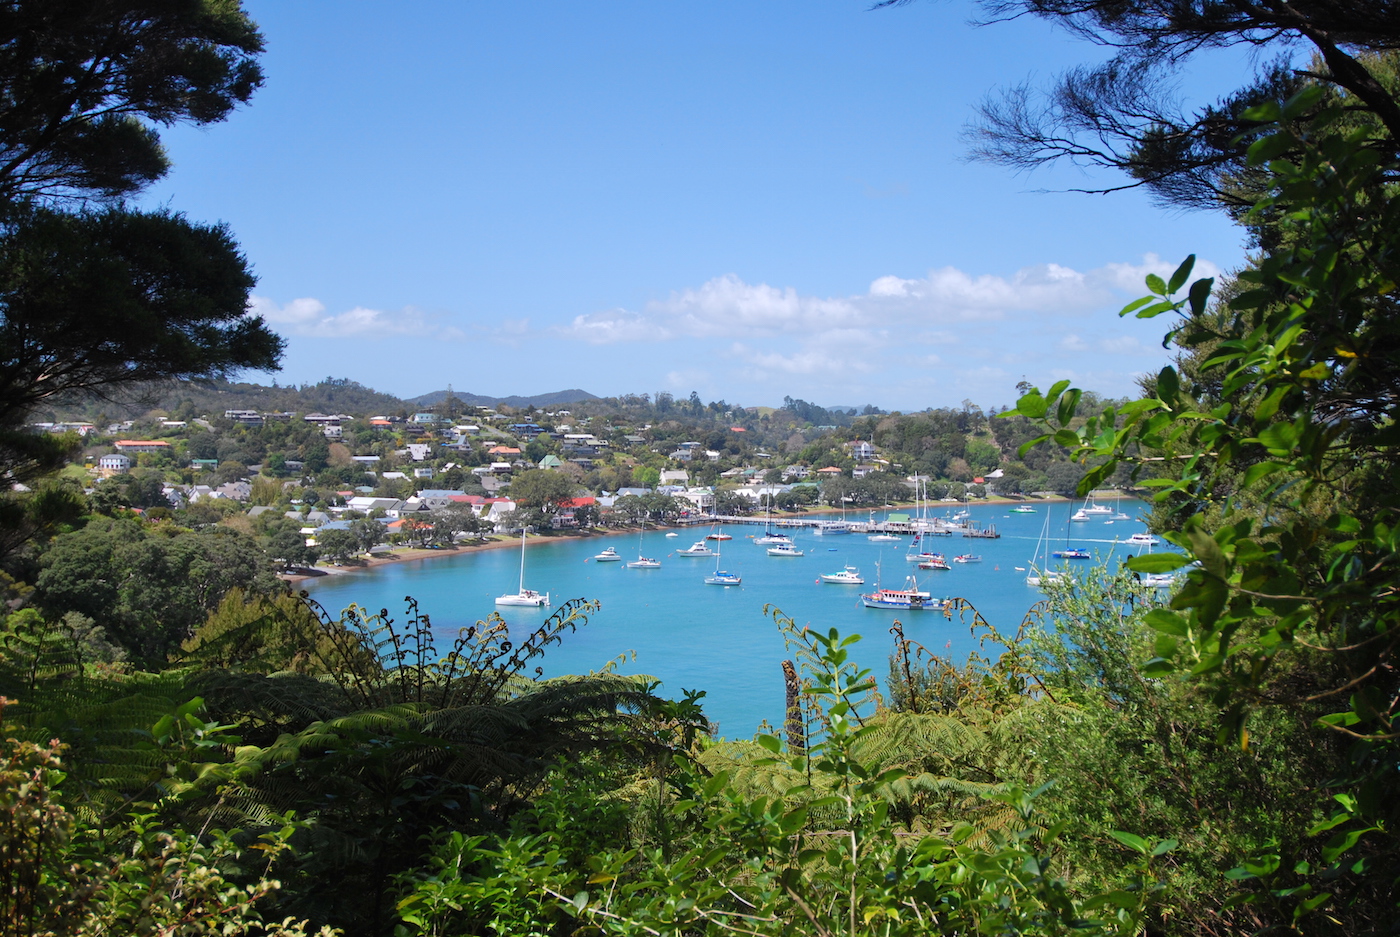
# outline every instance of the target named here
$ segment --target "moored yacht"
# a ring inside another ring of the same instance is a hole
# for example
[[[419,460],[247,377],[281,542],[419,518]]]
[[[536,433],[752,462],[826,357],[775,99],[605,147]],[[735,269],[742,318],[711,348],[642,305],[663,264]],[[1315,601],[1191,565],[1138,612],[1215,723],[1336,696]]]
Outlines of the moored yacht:
[[[525,588],[524,579],[526,532],[522,527],[522,539],[519,586],[517,594],[508,594],[500,596],[495,599],[495,605],[502,606],[546,607],[550,605],[549,594]]]
[[[819,578],[822,583],[837,584],[864,584],[865,580],[860,575],[858,567],[846,566],[842,571],[826,574],[822,574]]]
[[[592,559],[597,562],[619,562],[622,558],[613,547],[609,547],[602,552],[593,556]]]

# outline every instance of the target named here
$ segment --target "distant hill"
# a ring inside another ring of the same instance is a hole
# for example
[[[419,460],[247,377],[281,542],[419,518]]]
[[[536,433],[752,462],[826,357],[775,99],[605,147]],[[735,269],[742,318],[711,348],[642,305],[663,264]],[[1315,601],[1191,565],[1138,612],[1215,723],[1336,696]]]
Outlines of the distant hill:
[[[601,399],[595,395],[579,389],[570,389],[530,396],[496,397],[453,391],[453,396],[458,400],[468,405],[494,407],[502,404],[515,408],[552,406]],[[440,390],[405,400],[406,404],[425,407],[440,403],[447,395],[447,390]]]
[[[328,378],[316,384],[271,386],[249,383],[221,381],[197,382],[183,381],[125,389],[121,400],[79,400],[55,403],[36,412],[35,419],[94,419],[101,415],[109,419],[139,416],[154,408],[184,417],[205,414],[221,415],[225,410],[238,409],[362,414],[391,413],[406,409],[406,404],[397,397],[379,392],[348,379]]]

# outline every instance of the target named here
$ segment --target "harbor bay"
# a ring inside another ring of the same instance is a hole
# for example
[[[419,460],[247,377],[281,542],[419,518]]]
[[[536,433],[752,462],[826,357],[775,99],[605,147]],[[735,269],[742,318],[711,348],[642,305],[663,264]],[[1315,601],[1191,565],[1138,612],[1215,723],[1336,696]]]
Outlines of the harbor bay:
[[[999,631],[1012,634],[1042,593],[1026,584],[1026,570],[1047,527],[1050,549],[1081,548],[1093,559],[1053,565],[1085,569],[1101,562],[1115,565],[1144,548],[1124,542],[1145,529],[1138,519],[1147,507],[1138,500],[1115,503],[1130,519],[1070,521],[1078,506],[1071,502],[1033,502],[1034,513],[1016,513],[1008,503],[972,505],[969,510],[974,527],[998,529],[999,538],[926,537],[917,551],[940,551],[950,561],[948,570],[920,570],[906,559],[912,538],[872,543],[864,533],[819,537],[807,529],[787,529],[802,557],[771,556],[755,540],[763,535],[762,526],[732,525],[724,529],[734,539],[716,542],[720,557],[678,555],[711,529],[704,526],[597,537],[561,537],[532,541],[526,552],[525,584],[551,595],[552,608],[494,607],[495,597],[516,588],[521,551],[507,549],[457,553],[421,562],[390,563],[362,572],[321,578],[306,585],[310,595],[333,615],[352,603],[402,619],[409,595],[431,619],[440,650],[448,647],[459,630],[498,611],[513,629],[533,629],[569,599],[588,599],[601,604],[588,622],[536,661],[546,677],[585,673],[613,664],[622,673],[648,674],[663,682],[660,693],[677,699],[685,688],[705,690],[705,712],[727,738],[748,737],[764,721],[778,726],[783,706],[782,660],[792,657],[767,607],[806,627],[863,635],[853,657],[883,682],[893,641],[888,628],[899,618],[907,636],[939,655],[961,661],[979,645],[970,631],[971,617],[934,610],[866,609],[860,597],[878,587],[901,589],[910,573],[934,598],[957,597],[967,600]],[[609,546],[626,561],[643,555],[661,560],[660,569],[629,569],[626,562],[599,563],[592,558]],[[850,565],[860,570],[864,585],[824,584],[818,578]],[[717,566],[742,576],[741,586],[717,586],[704,583]],[[981,556],[981,562],[950,562],[960,553]]]

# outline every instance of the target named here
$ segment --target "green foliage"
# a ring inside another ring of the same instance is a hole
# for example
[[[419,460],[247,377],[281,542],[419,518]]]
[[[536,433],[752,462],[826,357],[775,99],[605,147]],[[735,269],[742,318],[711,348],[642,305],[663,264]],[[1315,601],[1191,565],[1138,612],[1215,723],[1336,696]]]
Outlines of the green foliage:
[[[874,688],[868,673],[851,664],[849,653],[855,640],[835,633],[789,632],[810,664],[808,696],[818,702],[826,730],[821,741],[789,758],[776,737],[758,738],[765,755],[755,766],[782,767],[784,783],[772,796],[744,794],[729,770],[712,773],[680,756],[668,810],[677,829],[687,830],[683,848],[599,848],[582,869],[569,861],[565,845],[551,832],[495,838],[448,835],[437,844],[432,865],[403,880],[408,892],[400,902],[400,934],[550,934],[581,927],[602,934],[724,934],[919,935],[931,933],[1136,934],[1157,891],[1155,868],[1175,845],[1118,833],[1133,857],[1125,860],[1131,887],[1077,901],[1053,870],[1058,832],[1039,828],[1034,815],[1038,793],[1010,790],[995,795],[1018,819],[1012,827],[994,834],[985,848],[971,845],[972,828],[963,824],[942,837],[899,830],[891,817],[888,789],[904,774],[860,757],[857,750],[872,728],[862,724],[857,703]]]
[[[1017,411],[1042,423],[1045,436],[1103,464],[1089,472],[1080,489],[1090,487],[1121,463],[1153,469],[1150,484],[1181,528],[1167,535],[1195,563],[1170,606],[1147,619],[1157,635],[1144,674],[1201,683],[1220,715],[1220,740],[1250,746],[1261,703],[1286,707],[1348,746],[1332,763],[1332,816],[1312,829],[1329,837],[1316,863],[1275,861],[1242,865],[1236,879],[1266,883],[1268,892],[1303,916],[1319,908],[1360,920],[1393,918],[1397,907],[1385,894],[1399,869],[1393,837],[1395,803],[1383,795],[1400,763],[1395,727],[1397,700],[1387,664],[1400,640],[1395,584],[1399,568],[1394,395],[1395,306],[1397,215],[1389,167],[1368,143],[1369,131],[1337,126],[1338,113],[1311,114],[1317,91],[1252,111],[1250,118],[1275,125],[1249,148],[1251,162],[1268,168],[1272,187],[1252,212],[1256,223],[1270,225],[1276,246],[1240,277],[1247,289],[1212,309],[1210,280],[1190,281],[1190,257],[1167,283],[1155,278],[1147,286],[1154,293],[1123,310],[1141,317],[1181,315],[1168,336],[1187,348],[1210,348],[1199,368],[1205,379],[1187,382],[1170,366],[1156,377],[1153,396],[1094,415],[1073,429],[1078,395],[1064,383],[1022,396]],[[1261,854],[1278,854],[1279,844],[1260,843]]]
[[[251,539],[219,525],[199,532],[152,530],[138,521],[98,519],[81,530],[59,536],[42,558],[43,569],[36,582],[40,606],[53,617],[76,610],[103,627],[109,637],[136,658],[160,660],[177,647],[234,586],[270,595],[279,590],[261,553]]]
[[[65,777],[60,757],[63,746],[55,741],[45,747],[8,738],[0,748],[0,936],[29,937],[118,933],[154,937],[185,937],[252,934],[282,937],[303,937],[306,925],[288,919],[265,922],[256,906],[281,886],[266,875],[267,866],[286,849],[296,826],[288,821],[243,846],[233,836],[217,830],[199,835],[163,829],[150,814],[136,814],[112,831],[77,826],[58,791]]]

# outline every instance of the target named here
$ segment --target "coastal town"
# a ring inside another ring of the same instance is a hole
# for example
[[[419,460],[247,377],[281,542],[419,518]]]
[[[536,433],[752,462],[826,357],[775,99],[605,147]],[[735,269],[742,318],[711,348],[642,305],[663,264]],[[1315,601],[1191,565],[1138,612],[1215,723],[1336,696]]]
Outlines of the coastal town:
[[[911,414],[832,412],[788,397],[783,408],[742,408],[644,395],[543,407],[467,405],[448,392],[434,405],[377,414],[235,408],[196,413],[190,402],[117,421],[65,420],[33,423],[32,430],[72,438],[76,456],[62,477],[99,504],[157,523],[168,521],[196,528],[213,522],[258,536],[278,566],[287,571],[417,550],[450,548],[521,530],[562,532],[693,521],[710,516],[791,516],[816,510],[839,511],[858,523],[867,509],[898,503],[974,500],[1071,492],[1083,469],[1067,461],[1027,465],[1014,458],[1018,426],[972,406]]]

